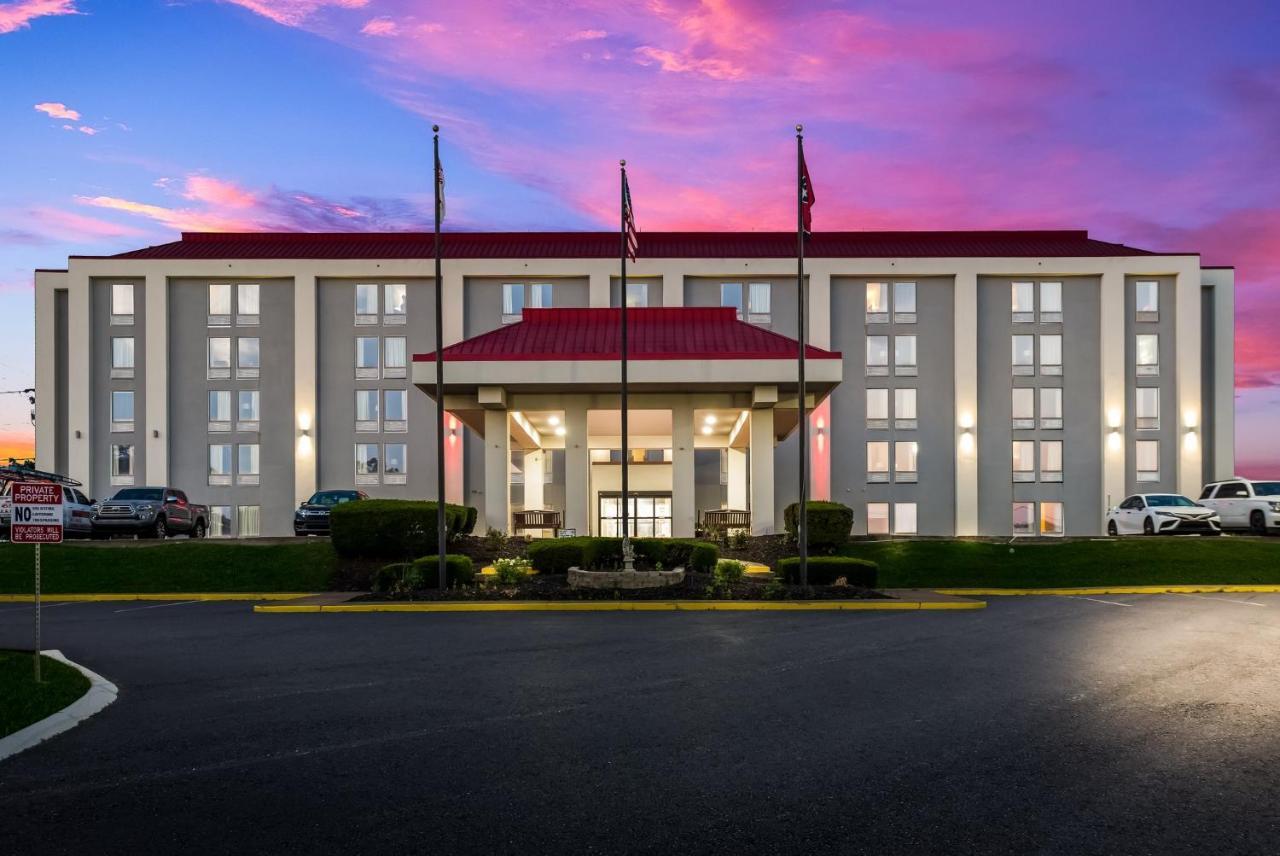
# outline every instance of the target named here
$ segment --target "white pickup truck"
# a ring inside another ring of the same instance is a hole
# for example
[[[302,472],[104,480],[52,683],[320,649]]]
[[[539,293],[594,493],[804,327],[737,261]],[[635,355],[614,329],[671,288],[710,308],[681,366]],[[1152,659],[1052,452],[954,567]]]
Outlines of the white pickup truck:
[[[1207,484],[1199,499],[1200,504],[1218,511],[1223,529],[1248,529],[1254,534],[1265,535],[1269,532],[1280,530],[1280,481],[1256,481],[1240,478]]]

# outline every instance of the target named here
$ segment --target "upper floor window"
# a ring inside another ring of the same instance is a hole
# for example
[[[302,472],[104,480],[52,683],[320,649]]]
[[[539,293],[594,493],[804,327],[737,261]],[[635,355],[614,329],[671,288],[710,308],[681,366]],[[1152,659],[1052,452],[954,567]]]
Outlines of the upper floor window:
[[[1135,427],[1139,430],[1158,430],[1160,426],[1160,391],[1158,387],[1138,387],[1135,391]]]
[[[1034,352],[1035,337],[1030,335],[1013,335],[1012,340],[1012,360],[1013,376],[1031,376],[1035,375]]]
[[[133,337],[113,337],[111,341],[112,349],[111,378],[132,378],[134,374],[135,357]]]
[[[405,484],[407,480],[407,444],[401,443],[388,443],[383,446],[384,456],[383,479],[386,484]]]
[[[1039,336],[1040,360],[1039,370],[1042,375],[1053,376],[1059,376],[1063,374],[1062,359],[1062,335],[1053,334]]]
[[[874,430],[888,429],[889,409],[889,390],[884,388],[867,388],[866,393],[866,412],[867,428]]]
[[[134,287],[132,283],[113,283],[111,287],[111,313],[110,323],[114,325],[129,325],[134,323]]]
[[[383,429],[388,432],[407,432],[407,391],[402,389],[396,390],[385,390],[384,395],[385,405],[383,414],[384,418]]]
[[[1035,442],[1027,440],[1015,440],[1012,444],[1012,469],[1014,482],[1035,482]]]
[[[743,317],[744,307],[743,284],[739,282],[723,282],[720,286],[720,306],[734,308],[740,321]]]
[[[244,485],[257,485],[260,481],[260,444],[253,443],[251,444],[239,444],[237,448],[237,484]]]
[[[232,311],[232,286],[228,283],[210,283],[208,287],[208,326],[230,326]]]
[[[1012,321],[1018,323],[1033,322],[1035,318],[1034,300],[1035,286],[1034,282],[1020,282],[1014,281],[1012,285]]]
[[[917,354],[917,337],[913,335],[901,336],[894,336],[894,374],[900,376],[914,376],[918,375]]]
[[[1155,281],[1137,281],[1135,291],[1135,302],[1136,320],[1142,322],[1153,322],[1159,320],[1159,283]]]
[[[260,420],[260,390],[240,390],[237,394],[237,431],[255,432],[259,430]]]
[[[885,441],[873,441],[867,443],[867,482],[888,482],[890,469],[889,448],[889,443]]]
[[[387,378],[403,378],[407,376],[407,341],[405,337],[387,337],[384,341],[384,355],[383,376]]]
[[[1040,481],[1045,482],[1061,482],[1063,478],[1063,445],[1061,440],[1042,440],[1040,444]]]
[[[866,323],[884,323],[888,321],[888,303],[889,299],[888,290],[888,284],[883,282],[868,282],[866,288]]]
[[[1040,406],[1040,428],[1054,430],[1063,429],[1063,390],[1058,387],[1041,387],[1039,392]]]
[[[374,283],[357,283],[355,287],[355,325],[376,325],[378,321],[378,296],[379,286]]]
[[[259,324],[260,314],[260,285],[256,283],[238,283],[237,288],[237,298],[236,321],[237,325],[251,326]]]
[[[255,337],[242,337],[237,340],[237,378],[251,379],[260,377],[260,340]]]
[[[231,390],[210,390],[209,395],[209,420],[208,431],[213,432],[223,432],[230,431],[231,415]]]
[[[553,304],[553,287],[551,283],[532,283],[529,287],[529,301],[528,306],[533,309],[552,308]]]
[[[356,390],[356,422],[355,431],[360,432],[379,432],[379,390]]]
[[[208,339],[207,352],[207,378],[212,379],[230,378],[231,356],[231,339],[227,337],[212,337]]]
[[[502,300],[502,322],[507,324],[521,320],[524,307],[524,283],[504,283],[502,287],[503,291]]]
[[[125,390],[112,390],[111,395],[111,432],[130,432],[134,430],[134,392]]]
[[[866,341],[866,375],[871,376],[888,376],[888,336],[867,336]]]
[[[1138,376],[1159,376],[1159,334],[1137,334],[1135,350],[1136,354],[1136,372]]]
[[[1012,422],[1012,428],[1016,430],[1026,430],[1035,428],[1035,387],[1014,387],[1012,391],[1012,404],[1011,408]]]
[[[748,285],[748,321],[752,323],[767,324],[771,319],[771,284],[767,282],[753,282]]]
[[[916,282],[896,282],[893,286],[893,315],[895,323],[915,323],[917,316],[917,307],[916,303],[917,291]]]
[[[649,283],[641,281],[639,282],[628,281],[626,288],[626,306],[629,308],[645,307],[649,305],[648,299]]]
[[[379,474],[381,470],[381,457],[379,445],[375,443],[360,443],[355,445],[355,484],[376,484],[380,482]]]
[[[895,401],[894,417],[895,421],[895,428],[902,430],[913,430],[917,428],[917,390],[913,388],[899,388],[894,391]]]
[[[1039,287],[1039,296],[1040,300],[1039,313],[1040,322],[1054,323],[1061,322],[1063,318],[1062,287],[1062,282],[1040,282]]]
[[[380,340],[376,337],[357,337],[356,342],[356,379],[378,379],[380,370]]]
[[[918,441],[896,441],[894,445],[894,477],[896,482],[905,483],[912,483],[918,481]]]
[[[406,323],[407,315],[407,288],[405,283],[389,283],[383,285],[383,323],[387,325],[402,325]]]
[[[112,485],[130,485],[134,483],[134,446],[130,444],[116,444],[111,446],[111,465],[110,480]]]
[[[1158,440],[1138,440],[1135,444],[1136,478],[1138,482],[1156,482],[1160,480],[1160,444]]]
[[[209,463],[208,484],[212,486],[230,485],[232,474],[232,447],[230,443],[209,444]]]

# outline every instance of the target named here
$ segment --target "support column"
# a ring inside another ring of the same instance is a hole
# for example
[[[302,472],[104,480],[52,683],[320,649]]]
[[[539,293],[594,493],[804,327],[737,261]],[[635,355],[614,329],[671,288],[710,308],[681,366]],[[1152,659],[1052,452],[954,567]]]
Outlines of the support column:
[[[90,421],[90,384],[84,380],[90,378],[90,351],[92,344],[92,333],[90,327],[90,276],[78,270],[76,262],[72,259],[68,279],[68,322],[67,326],[68,360],[67,428],[68,436],[67,475],[86,484],[86,493],[92,496],[107,496],[107,484],[95,484],[91,467],[91,453],[93,438]],[[108,450],[104,448],[98,454],[107,455]]]
[[[484,464],[484,480],[485,488],[484,503],[486,526],[504,532],[510,532],[510,435],[507,409],[485,409]]]
[[[1178,414],[1179,452],[1177,482],[1179,492],[1187,496],[1198,496],[1202,483],[1203,426],[1201,389],[1202,329],[1201,323],[1202,305],[1202,288],[1199,265],[1185,267],[1177,273],[1176,284],[1175,353]]]
[[[573,529],[581,536],[590,534],[590,462],[588,438],[587,408],[585,402],[577,398],[569,398],[565,404],[565,527]]]
[[[661,305],[665,307],[679,307],[684,305],[684,274],[680,272],[664,272],[662,279],[662,296]]]
[[[525,451],[523,464],[524,486],[524,496],[523,509],[528,510],[542,510],[545,506],[545,498],[544,494],[547,454],[543,448]]]
[[[445,423],[446,427],[445,467],[446,477],[446,502],[462,505],[466,503],[463,446],[465,428],[455,415],[446,411]]]
[[[35,293],[36,315],[35,341],[36,357],[34,370],[37,406],[35,432],[35,452],[36,468],[47,471],[58,470],[57,451],[57,427],[59,420],[66,421],[68,414],[57,412],[57,391],[58,363],[67,360],[67,354],[57,352],[56,315],[56,293],[59,288],[66,289],[66,272],[38,271],[35,275]]]
[[[977,276],[975,272],[957,273],[954,282],[954,348],[953,352],[955,401],[954,448],[956,457],[955,504],[955,536],[973,536],[979,534],[979,487],[976,431],[978,425],[977,352],[978,309]]]
[[[750,503],[752,534],[757,535],[773,534],[776,530],[774,499],[774,410],[770,407],[753,409],[751,414],[750,435]]]
[[[672,505],[673,523],[672,534],[680,539],[694,537],[697,513],[696,502],[693,409],[688,398],[676,400],[672,407],[672,477],[673,499]]]
[[[316,278],[314,274],[297,274],[294,279],[293,307],[294,321],[294,444],[295,450],[294,473],[294,502],[300,502],[308,498],[318,489],[317,464],[318,445],[317,392],[317,303]]]
[[[1126,444],[1124,436],[1126,395],[1126,378],[1130,375],[1126,368],[1125,318],[1125,277],[1121,271],[1106,271],[1101,278],[1100,311],[1100,381],[1102,417],[1102,455],[1103,461],[1101,509],[1104,516],[1109,509],[1123,500],[1126,493]],[[1093,522],[1097,532],[1103,531],[1104,519]]]
[[[747,451],[743,449],[728,448],[727,453],[727,475],[728,479],[727,492],[727,507],[732,510],[746,510],[749,506],[747,472],[748,460]]]
[[[144,433],[145,459],[145,482],[162,486],[168,483],[168,321],[167,300],[168,278],[161,274],[148,273],[145,278],[145,314],[146,322],[144,360],[146,360]]]

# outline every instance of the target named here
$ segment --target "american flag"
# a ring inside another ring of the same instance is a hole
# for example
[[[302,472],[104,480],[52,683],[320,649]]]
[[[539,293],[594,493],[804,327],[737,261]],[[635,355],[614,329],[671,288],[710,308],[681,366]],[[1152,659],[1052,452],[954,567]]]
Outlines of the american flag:
[[[638,231],[636,227],[628,181],[624,169],[623,176],[623,217],[625,233],[626,251],[632,261],[636,261],[638,248]]]
[[[442,221],[445,217],[445,177],[443,167],[438,155],[435,157],[435,167],[436,199],[438,207],[439,217]]]

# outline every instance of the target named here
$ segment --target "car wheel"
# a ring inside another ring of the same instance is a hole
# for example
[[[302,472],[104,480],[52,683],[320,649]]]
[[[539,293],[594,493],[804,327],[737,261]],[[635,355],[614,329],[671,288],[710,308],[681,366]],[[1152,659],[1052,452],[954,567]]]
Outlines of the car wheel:
[[[1254,510],[1250,515],[1250,529],[1252,534],[1264,536],[1267,534],[1265,516],[1261,510]]]
[[[165,520],[162,518],[158,518],[155,523],[151,536],[154,538],[162,540],[168,536]]]
[[[1118,536],[1118,529],[1116,524],[1114,520],[1108,522],[1107,529],[1107,534],[1112,537]]]
[[[202,539],[205,537],[206,531],[205,525],[203,521],[198,520],[193,527],[190,538],[195,539]]]
[[[1150,517],[1144,518],[1143,527],[1144,535],[1151,536],[1156,534],[1154,525]]]

